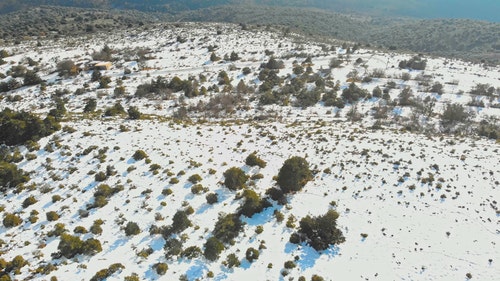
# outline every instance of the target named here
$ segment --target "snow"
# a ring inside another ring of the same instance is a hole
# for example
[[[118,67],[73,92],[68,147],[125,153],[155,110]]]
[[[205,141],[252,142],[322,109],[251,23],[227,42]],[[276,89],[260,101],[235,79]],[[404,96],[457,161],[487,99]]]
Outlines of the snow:
[[[135,121],[118,118],[84,117],[81,113],[85,99],[98,97],[98,107],[102,108],[115,102],[107,93],[110,89],[98,90],[93,83],[89,92],[79,96],[70,94],[66,108],[75,115],[62,124],[77,129],[74,133],[60,131],[39,141],[41,149],[33,152],[37,159],[20,161],[17,166],[31,173],[30,185],[36,186],[35,190],[11,191],[2,196],[0,203],[5,212],[17,212],[25,222],[21,226],[10,228],[0,227],[2,258],[9,261],[20,254],[29,262],[14,279],[45,280],[54,275],[60,280],[89,279],[98,271],[117,262],[126,267],[106,280],[121,280],[135,272],[141,280],[177,280],[184,274],[191,280],[208,280],[207,273],[211,271],[215,280],[284,280],[317,274],[328,280],[464,280],[469,272],[475,280],[496,280],[500,274],[499,226],[498,213],[500,161],[497,142],[472,136],[460,137],[406,133],[391,127],[380,130],[367,129],[373,120],[355,124],[342,121],[348,108],[341,110],[340,118],[325,113],[330,109],[319,104],[306,109],[251,104],[251,110],[239,112],[225,120],[196,118],[189,122],[176,122],[170,118],[174,101],[121,100],[124,104],[138,106],[141,112],[151,115],[148,119]],[[46,93],[40,93],[39,87],[24,87],[8,94],[23,96],[23,100],[14,104],[1,100],[0,108],[13,107],[43,114],[48,112],[55,89],[68,89],[72,93],[90,79],[91,71],[72,79],[61,79],[53,73],[57,61],[85,56],[102,47],[102,42],[107,42],[112,49],[148,47],[155,59],[145,61],[150,70],[140,70],[135,58],[123,62],[123,67],[136,68],[123,83],[129,93],[134,93],[137,86],[160,75],[169,79],[177,75],[183,79],[201,74],[207,76],[206,86],[213,84],[220,70],[226,70],[236,86],[240,79],[259,85],[256,73],[261,63],[267,62],[266,49],[275,51],[277,57],[292,53],[297,46],[305,48],[302,52],[318,55],[312,58],[315,70],[329,68],[329,61],[346,51],[341,49],[323,56],[319,44],[260,30],[249,31],[237,30],[234,25],[192,23],[178,26],[160,26],[148,30],[108,35],[103,38],[70,39],[66,42],[44,42],[42,49],[27,45],[7,47],[17,55],[7,58],[15,64],[27,57],[41,60],[42,78],[52,83]],[[210,262],[204,258],[166,260],[163,248],[165,241],[160,234],[149,235],[150,226],[170,225],[176,211],[191,206],[195,212],[189,216],[193,225],[178,236],[184,241],[183,247],[202,246],[210,236],[219,214],[235,212],[242,202],[223,185],[223,172],[230,167],[240,167],[250,175],[261,173],[264,177],[248,185],[263,197],[267,189],[277,185],[273,179],[286,159],[292,156],[304,156],[317,173],[301,192],[288,196],[286,206],[276,204],[251,218],[242,218],[246,225],[232,246],[227,244],[218,261]],[[412,88],[417,96],[438,96],[437,111],[452,101],[465,104],[472,98],[466,93],[477,83],[498,84],[500,70],[442,58],[429,58],[427,73],[446,86],[442,96],[426,92],[414,80],[402,81],[396,64],[410,55],[361,49],[351,56],[349,65],[332,71],[333,77],[347,87],[346,77],[354,68],[363,74],[364,68],[352,64],[357,58],[363,58],[369,70],[381,68],[389,75],[362,86],[369,91],[390,81]],[[295,230],[286,226],[286,220],[292,215],[299,220],[307,215],[318,216],[333,208],[340,213],[338,223],[347,241],[319,253],[307,245],[294,245],[288,241]],[[102,235],[78,234],[82,239],[95,238],[101,242],[103,251],[93,256],[80,255],[73,259],[52,258],[60,239],[46,236],[56,223],[62,223],[71,235],[76,226],[90,227],[97,218],[104,221]],[[78,211],[92,202],[96,183],[93,173],[105,170],[112,165],[118,173],[102,182],[111,186],[124,185],[124,190],[112,196],[105,207],[90,210],[88,217],[81,218]],[[202,175],[202,186],[218,194],[219,202],[213,205],[206,204],[205,193],[193,195],[188,177],[194,174]],[[221,56],[236,49],[242,59],[233,63],[208,63],[207,45],[218,45],[217,54]],[[265,168],[245,167],[245,157],[254,151],[268,163]],[[250,263],[245,258],[246,249],[265,244],[258,259]],[[220,263],[232,252],[241,260],[241,266],[230,269]],[[142,231],[139,235],[127,237],[123,229],[128,221],[136,222]],[[54,263],[58,268],[46,276],[33,271],[44,263]],[[268,121],[252,121],[254,116],[268,111],[281,117]],[[102,74],[112,76],[113,88],[118,78],[123,76],[123,68],[119,66]],[[170,268],[164,276],[158,276],[152,266],[158,262],[166,262]],[[488,107],[480,110],[477,118],[500,115],[499,109],[490,108],[487,100]],[[150,162],[136,161],[131,157],[136,150],[145,150]],[[284,262],[297,258],[297,266],[283,277]],[[240,69],[248,65],[253,71],[249,76],[241,76],[241,70],[229,71],[230,64]],[[23,200],[32,194],[39,202],[26,208],[21,207]],[[286,67],[279,75],[291,74],[294,58],[284,60]],[[61,217],[51,223],[44,218],[47,211],[56,211]],[[32,224],[27,220],[32,210],[39,210],[39,220]],[[360,103],[360,110],[366,112],[379,100]],[[145,258],[137,256],[138,251],[150,248],[154,252]],[[276,209],[284,214],[285,221],[277,222],[273,214]],[[108,147],[103,163],[97,158],[98,150]],[[150,164],[160,164],[158,175],[150,171]],[[396,107],[397,115],[408,115],[406,108]],[[81,152],[92,145],[99,147],[87,155]],[[431,173],[435,180],[429,184],[423,182]],[[184,101],[195,104],[207,96]],[[171,189],[174,194],[163,196],[162,189]],[[64,199],[53,203],[52,198],[56,193]],[[188,39],[184,44],[175,40],[181,35]],[[53,153],[45,150],[46,144],[55,147]],[[255,232],[257,225],[265,229],[260,235]],[[0,71],[6,73],[10,65],[2,65]],[[168,182],[174,177],[180,180],[176,185]],[[391,97],[396,99],[398,91],[391,91]],[[458,79],[458,85],[444,84]],[[413,78],[423,72],[411,71]],[[131,130],[120,131],[121,124]]]

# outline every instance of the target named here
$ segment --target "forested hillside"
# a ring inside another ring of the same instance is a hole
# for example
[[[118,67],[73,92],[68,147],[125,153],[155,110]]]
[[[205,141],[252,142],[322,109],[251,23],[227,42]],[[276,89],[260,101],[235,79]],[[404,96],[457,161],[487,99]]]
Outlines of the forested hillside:
[[[28,7],[43,5],[57,5],[73,7],[135,9],[145,11],[168,12],[174,12],[226,5],[254,5],[284,7],[315,8],[339,12],[344,12],[362,14],[374,16],[390,16],[394,17],[405,16],[420,18],[465,18],[500,22],[498,11],[500,7],[500,2],[493,0],[468,1],[462,0],[411,0],[407,1],[391,0],[380,0],[376,1],[366,0],[244,0],[215,0],[211,1],[197,0],[131,0],[125,1],[117,0],[20,0],[5,0],[0,3],[0,14]]]

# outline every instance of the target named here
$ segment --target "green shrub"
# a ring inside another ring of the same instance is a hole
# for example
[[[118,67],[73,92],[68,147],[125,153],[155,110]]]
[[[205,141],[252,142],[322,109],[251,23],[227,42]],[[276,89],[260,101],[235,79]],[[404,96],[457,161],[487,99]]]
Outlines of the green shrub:
[[[492,139],[500,139],[500,126],[495,124],[492,123],[494,122],[488,123],[487,121],[483,121],[477,129],[477,132],[479,136],[483,136]]]
[[[192,225],[191,221],[189,220],[187,212],[182,210],[180,210],[175,213],[173,218],[173,222],[171,226],[171,233],[179,233],[183,231]]]
[[[76,226],[73,231],[74,233],[79,234],[84,234],[88,232],[86,228],[82,226]]]
[[[94,177],[95,179],[95,181],[100,182],[104,181],[108,178],[107,177],[106,173],[105,173],[101,171],[97,173],[96,173]]]
[[[301,242],[305,242],[317,250],[326,250],[330,245],[334,245],[345,242],[345,239],[341,230],[337,228],[336,221],[339,215],[336,211],[330,210],[324,215],[316,217],[307,216],[301,219],[299,224],[300,226],[298,231],[295,235]]]
[[[179,240],[175,238],[168,238],[170,239],[166,239],[166,242],[164,246],[165,252],[165,257],[168,259],[172,258],[174,256],[179,256],[182,252],[182,242]]]
[[[155,270],[157,274],[162,275],[166,274],[166,273],[168,269],[168,265],[165,263],[156,263],[153,267]]]
[[[64,77],[72,76],[76,76],[78,73],[78,68],[72,60],[64,60],[57,63],[56,67],[57,73],[58,71],[59,76]]]
[[[10,213],[6,213],[3,220],[3,225],[7,228],[14,227],[19,225],[23,222],[21,218],[18,216],[14,214]]]
[[[90,228],[90,232],[96,235],[98,235],[102,234],[102,230],[103,231],[101,226],[103,223],[103,221],[101,220],[95,220]]]
[[[189,259],[194,259],[198,257],[202,254],[202,252],[200,248],[196,246],[191,246],[187,248],[181,253],[181,257],[183,257]]]
[[[251,176],[251,180],[258,180],[264,178],[264,175],[260,173],[256,174]]]
[[[246,259],[250,262],[254,262],[253,261],[258,259],[260,254],[258,250],[252,247],[251,247],[247,249],[245,255]]]
[[[137,223],[133,222],[128,222],[125,228],[125,232],[126,236],[131,236],[139,234],[141,231]]]
[[[224,249],[224,245],[217,238],[212,236],[207,241],[204,245],[204,257],[211,261],[214,261],[218,259],[220,254]]]
[[[296,267],[296,263],[293,261],[287,261],[284,263],[284,267],[287,269],[292,269]]]
[[[63,233],[67,232],[67,231],[64,224],[62,223],[56,223],[53,229],[47,233],[47,236],[52,237],[58,237],[62,235]]]
[[[196,184],[191,187],[191,193],[196,194],[200,194],[204,189],[204,187],[200,184]]]
[[[34,196],[30,195],[32,196],[27,197],[23,202],[22,204],[23,208],[27,208],[27,207],[36,203],[37,203],[37,201]]]
[[[88,207],[91,208],[100,208],[108,204],[108,198],[109,198],[113,195],[123,190],[125,188],[121,185],[119,185],[113,188],[106,184],[102,184],[96,187],[96,191],[94,193],[94,200],[93,204]]]
[[[277,182],[283,192],[286,193],[298,191],[310,180],[312,179],[312,172],[310,171],[308,162],[302,157],[295,156],[290,158],[286,160],[280,170],[278,175]]]
[[[23,111],[19,112],[15,112],[7,108],[0,112],[0,144],[3,143],[7,145],[17,145],[25,143],[29,141],[38,141],[39,139],[50,135],[61,128],[60,124],[55,120],[53,116],[48,116],[43,120],[32,114]],[[11,186],[15,186],[12,183]]]
[[[274,210],[274,217],[275,217],[277,222],[283,222],[281,221],[285,220],[285,215],[283,215],[283,213],[277,210]]]
[[[48,221],[55,221],[59,219],[59,214],[58,216],[57,212],[53,211],[50,211],[46,213],[46,217]]]
[[[309,91],[305,89],[300,92],[296,97],[296,100],[294,105],[298,107],[305,108],[315,105],[319,100],[320,102],[321,94],[321,90],[318,88]]]
[[[195,174],[191,175],[188,179],[188,181],[194,184],[195,184],[201,181],[202,179],[202,177],[198,174]]]
[[[312,274],[311,281],[322,281],[326,280],[322,277],[318,275],[314,274],[313,276]]]
[[[242,73],[245,75],[247,75],[251,73],[252,72],[250,68],[249,67],[245,67],[242,69]]]
[[[347,103],[353,104],[361,99],[365,98],[368,94],[369,93],[365,90],[360,88],[354,83],[350,83],[349,87],[344,89],[342,92],[341,96],[343,100]]]
[[[88,99],[86,102],[83,112],[86,113],[95,111],[97,107],[97,103],[96,99],[90,98],[92,99]]]
[[[219,216],[218,220],[214,226],[213,235],[223,243],[229,243],[235,238],[239,235],[239,233],[243,228],[243,223],[240,219],[238,214],[227,214],[225,215],[223,214]]]
[[[18,255],[17,254],[10,262],[6,262],[6,261],[0,258],[0,280],[11,280],[9,275],[7,274],[9,273],[20,274],[20,269],[26,265],[28,265],[28,263],[22,256]],[[8,279],[4,278],[5,275]]]
[[[139,276],[135,273],[130,274],[132,275],[126,276],[124,277],[124,281],[140,281],[140,280]]]
[[[54,203],[63,199],[62,198],[60,195],[53,195],[52,198],[52,202]]]
[[[263,226],[262,225],[258,225],[256,228],[255,232],[258,234],[261,234],[264,230]]]
[[[87,240],[86,240],[83,245],[82,254],[87,255],[94,255],[97,253],[102,251],[102,247],[100,241],[96,239],[91,238]]]
[[[78,237],[63,233],[61,235],[61,239],[58,245],[58,249],[61,255],[67,258],[72,258],[78,254],[93,255],[103,250],[99,241],[95,239],[90,239],[83,241]]]
[[[295,228],[296,226],[296,219],[294,215],[292,213],[288,218],[286,224],[287,227],[290,228]]]
[[[108,185],[106,184],[102,184],[96,187],[96,191],[94,193],[94,197],[102,196],[103,197],[111,197],[109,196],[113,195],[113,189]]]
[[[372,91],[372,96],[376,98],[381,98],[382,96],[382,91],[380,87],[379,86],[375,87]]]
[[[153,172],[161,169],[161,166],[158,164],[151,164],[149,170]]]
[[[207,203],[211,205],[214,204],[218,202],[218,195],[215,193],[210,193],[206,195],[206,199]]]
[[[117,102],[111,107],[106,108],[104,114],[106,116],[114,116],[121,115],[126,113],[124,108],[123,107],[120,102]]]
[[[8,187],[13,188],[18,186],[23,183],[29,182],[29,175],[22,170],[17,168],[15,164],[0,161],[0,191],[5,192]]]
[[[162,195],[167,196],[172,194],[174,192],[169,188],[164,189],[162,191]]]
[[[255,166],[260,166],[258,167],[263,168],[265,167],[267,163],[263,160],[259,158],[256,154],[256,152],[254,152],[247,156],[247,157],[245,161],[245,164],[252,167]]]
[[[236,190],[241,189],[244,187],[245,183],[248,179],[248,177],[245,173],[241,168],[233,167],[224,172],[223,174],[225,178],[224,185],[231,190]]]
[[[408,69],[421,70],[425,70],[426,66],[427,60],[423,59],[423,57],[419,55],[417,56],[415,56],[408,60],[404,60],[399,62],[399,68],[405,69],[404,68]]]
[[[471,114],[466,109],[463,105],[459,104],[447,104],[441,116],[441,122],[443,126],[450,126],[458,123],[462,123],[467,121],[471,118]]]
[[[94,196],[94,201],[92,205],[88,206],[91,208],[101,208],[108,204],[108,199],[106,197],[102,196],[96,196],[95,198]]]
[[[65,103],[61,98],[57,97],[55,100],[55,108],[51,109],[48,114],[49,115],[56,119],[54,120],[59,120],[65,115],[67,111],[65,107]],[[57,95],[57,91],[56,89],[56,93]]]
[[[137,256],[142,258],[145,259],[149,257],[154,251],[151,247],[147,247],[149,248],[146,248],[142,250],[137,253]]]
[[[249,189],[245,189],[243,192],[244,203],[239,209],[239,214],[241,214],[247,217],[252,217],[255,213],[259,213],[265,208],[271,206],[271,205],[266,199],[262,199],[255,191]]]
[[[284,193],[282,189],[273,187],[274,188],[268,188],[270,189],[266,190],[266,194],[273,200],[277,201],[278,203],[283,205],[287,203],[287,201]]]
[[[143,160],[144,159],[148,157],[146,153],[142,150],[138,150],[133,154],[132,158],[137,161]]]
[[[115,273],[126,267],[121,264],[122,263],[117,263],[110,265],[108,268],[100,270],[89,280],[91,281],[103,281],[105,280]]]
[[[112,82],[111,77],[107,76],[103,76],[101,77],[100,77],[98,81],[99,81],[99,88],[103,89],[111,87],[108,85]],[[111,116],[113,115],[109,115],[107,116]],[[118,102],[117,104],[119,104]]]
[[[193,207],[188,205],[186,209],[185,210],[186,214],[188,215],[192,215],[194,213],[194,209]]]
[[[133,106],[131,106],[130,108],[129,106],[128,113],[129,119],[135,120],[140,119],[142,114],[141,113],[137,107]]]
[[[229,268],[238,267],[242,264],[236,255],[236,254],[232,253],[228,255],[226,259],[226,266]]]
[[[38,221],[38,213],[39,215],[38,211],[34,210],[33,209],[30,213],[30,215],[28,219],[30,223],[34,224],[35,223]]]

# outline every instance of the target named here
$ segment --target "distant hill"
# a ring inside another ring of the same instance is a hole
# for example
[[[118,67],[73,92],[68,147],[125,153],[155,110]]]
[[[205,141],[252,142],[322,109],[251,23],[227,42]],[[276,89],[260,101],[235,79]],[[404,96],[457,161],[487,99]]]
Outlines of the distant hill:
[[[93,33],[120,30],[155,23],[162,21],[170,21],[173,19],[167,14],[154,14],[137,11],[107,10],[68,7],[46,6],[41,7],[25,9],[0,16],[0,41],[18,41],[22,39],[27,39],[35,37],[57,37],[76,36]]]
[[[495,64],[500,63],[500,23],[462,19],[424,19],[373,17],[360,15],[353,15],[337,13],[316,9],[250,6],[225,6],[184,12],[177,15],[177,18],[186,21],[205,21],[243,23],[261,25],[275,25],[287,27],[291,30],[305,33],[311,35],[322,35],[348,41],[353,41],[396,50],[410,51],[450,57],[458,57],[464,59],[476,61],[485,61]]]
[[[104,8],[135,9],[143,11],[169,12],[173,13],[182,11],[226,5],[259,5],[281,7],[319,8],[339,12],[357,13],[374,16],[400,16],[422,18],[456,18],[473,19],[500,22],[500,0],[479,0],[475,1],[461,0],[379,0],[375,1],[371,0],[210,0],[130,0],[126,1],[118,0],[1,0],[0,5],[0,14],[34,6],[45,5],[54,5],[89,8]]]
[[[500,63],[500,23],[463,19],[424,19],[372,16],[364,14],[349,14],[333,12],[326,9],[317,9],[277,6],[284,1],[248,1],[224,0],[210,1],[190,0],[182,2],[178,1],[162,1],[158,0],[140,1],[95,0],[91,1],[73,0],[55,0],[9,1],[0,2],[5,12],[8,3],[13,7],[28,7],[36,3],[79,6],[83,8],[45,6],[41,9],[32,8],[9,13],[0,17],[0,39],[7,40],[45,34],[60,36],[76,35],[81,33],[103,31],[143,24],[154,21],[179,21],[224,22],[279,26],[294,31],[316,36],[326,36],[348,41],[353,41],[389,49],[460,58],[475,61],[483,61],[495,64]],[[216,6],[227,2],[254,2],[271,4],[266,6],[258,5],[236,5]],[[95,15],[86,20],[76,16],[85,11]],[[149,14],[134,10],[136,9],[151,11],[161,10],[169,12]],[[302,6],[305,1],[290,1],[288,5]],[[320,5],[318,1],[312,0],[307,3]],[[80,10],[84,8],[97,8],[89,10]],[[357,3],[364,0],[359,0],[352,3]]]

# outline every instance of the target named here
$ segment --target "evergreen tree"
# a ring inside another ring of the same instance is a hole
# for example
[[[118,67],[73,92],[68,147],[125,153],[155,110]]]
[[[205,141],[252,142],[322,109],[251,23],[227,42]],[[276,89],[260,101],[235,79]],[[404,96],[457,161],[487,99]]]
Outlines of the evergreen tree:
[[[96,82],[100,80],[102,76],[102,74],[100,70],[98,69],[94,69],[91,76],[91,80],[92,82]]]
[[[405,87],[398,96],[399,100],[399,105],[402,106],[409,106],[413,104],[413,92],[411,88],[409,87]]]
[[[218,220],[214,226],[213,235],[223,243],[229,243],[235,238],[239,235],[239,233],[243,228],[243,223],[240,219],[238,214],[224,214],[219,216]]]
[[[252,217],[254,214],[262,212],[263,209],[272,205],[265,199],[263,199],[254,191],[249,189],[245,189],[243,192],[244,203],[243,204],[239,209],[239,213],[247,217]]]
[[[5,191],[9,187],[13,188],[21,184],[26,182],[30,179],[28,174],[23,171],[24,170],[18,168],[15,164],[0,161],[0,191]]]
[[[210,57],[210,61],[215,62],[220,60],[221,58],[216,55],[215,52],[212,52]]]
[[[302,219],[299,224],[300,225],[298,233],[292,234],[291,241],[297,238],[299,239],[294,242],[305,242],[312,246],[315,250],[326,250],[330,245],[334,245],[345,242],[345,239],[341,230],[337,228],[336,220],[338,219],[339,215],[335,210],[329,210],[326,214],[316,217],[307,216]]]
[[[137,223],[133,222],[128,222],[125,228],[125,232],[126,236],[131,236],[139,234],[141,231]]]
[[[246,180],[247,182],[248,177],[245,173],[241,168],[233,167],[224,172],[223,174],[225,178],[224,185],[231,190],[236,190],[241,189],[244,187]]]
[[[128,110],[129,119],[136,120],[141,118],[141,113],[138,109],[138,108],[134,106],[130,106]]]
[[[97,107],[97,103],[96,99],[92,98],[90,99],[88,99],[85,105],[83,112],[85,112],[86,113],[95,111]]]
[[[23,84],[26,86],[36,85],[41,83],[43,80],[39,77],[37,73],[31,70],[28,70],[25,75],[24,78]]]
[[[53,116],[48,116],[43,120],[32,114],[25,112],[15,112],[7,108],[0,112],[0,142],[9,145],[18,145],[30,140],[37,141],[41,138],[49,135],[60,129],[59,123],[55,120]]]
[[[239,57],[237,53],[233,51],[230,55],[230,59],[231,61],[235,61],[239,60]]]
[[[278,174],[277,182],[280,187],[284,193],[299,191],[308,181],[312,179],[312,172],[310,171],[308,162],[302,157],[295,156],[290,158],[285,161]]]
[[[218,259],[220,254],[224,249],[224,245],[215,237],[210,237],[204,245],[204,257],[211,261],[214,261]]]

